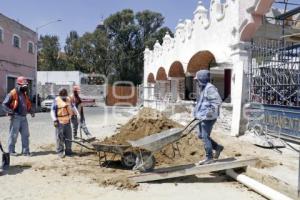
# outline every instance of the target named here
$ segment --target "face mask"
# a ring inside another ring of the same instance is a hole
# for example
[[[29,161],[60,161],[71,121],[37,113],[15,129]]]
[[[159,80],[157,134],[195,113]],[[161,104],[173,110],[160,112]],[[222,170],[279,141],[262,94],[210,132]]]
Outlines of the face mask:
[[[74,91],[74,95],[76,96],[80,96],[79,95],[77,91]]]
[[[21,86],[20,89],[20,91],[24,93],[27,92],[28,88],[28,86]]]
[[[67,100],[67,96],[61,96],[61,98],[64,102],[65,101]]]

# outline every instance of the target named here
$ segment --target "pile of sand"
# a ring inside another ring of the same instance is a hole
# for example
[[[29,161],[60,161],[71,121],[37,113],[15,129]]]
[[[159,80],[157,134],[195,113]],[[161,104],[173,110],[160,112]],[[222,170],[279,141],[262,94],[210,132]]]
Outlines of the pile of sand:
[[[130,140],[136,140],[168,129],[182,127],[181,125],[174,121],[167,118],[165,115],[158,111],[150,108],[143,108],[138,114],[131,119],[124,125],[120,128],[117,134],[109,138],[106,138],[103,143],[108,144],[128,144],[127,141]],[[169,165],[186,164],[192,162],[199,161],[204,154],[204,150],[202,142],[198,139],[193,132],[186,137],[180,140],[173,145],[169,145],[165,147],[162,151],[155,154],[156,162],[156,166],[163,165]],[[176,155],[174,157],[173,148],[174,147],[176,151]]]

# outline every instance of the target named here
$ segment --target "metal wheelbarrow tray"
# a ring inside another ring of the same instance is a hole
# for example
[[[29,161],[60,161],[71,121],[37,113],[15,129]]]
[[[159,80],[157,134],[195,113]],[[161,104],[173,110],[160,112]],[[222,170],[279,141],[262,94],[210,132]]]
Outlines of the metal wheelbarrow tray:
[[[164,147],[177,141],[181,138],[184,130],[181,128],[174,128],[162,132],[151,135],[135,141],[128,141],[132,146],[133,147],[141,148],[147,150],[151,152],[155,152],[160,150],[164,148]]]

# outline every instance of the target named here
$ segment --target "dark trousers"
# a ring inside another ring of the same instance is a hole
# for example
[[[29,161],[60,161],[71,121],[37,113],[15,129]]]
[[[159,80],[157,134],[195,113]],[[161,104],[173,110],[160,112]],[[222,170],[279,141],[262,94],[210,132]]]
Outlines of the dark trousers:
[[[72,143],[68,140],[72,140],[71,125],[70,123],[66,124],[59,124],[57,128],[56,129],[56,139],[57,149],[57,153],[62,154],[63,154],[65,150],[65,154],[66,152],[67,154],[72,152],[71,146],[72,148]]]
[[[76,137],[77,137],[77,133],[79,125],[77,116],[75,115],[73,115],[71,119],[73,131],[73,136]],[[85,120],[84,118],[81,118],[80,123],[80,127],[86,135],[90,135],[90,133],[86,125]]]
[[[202,140],[204,144],[206,154],[206,158],[211,159],[213,158],[213,153],[212,151],[217,149],[219,145],[213,140],[210,136],[213,126],[216,121],[217,120],[203,120],[199,125],[199,127],[198,138]]]

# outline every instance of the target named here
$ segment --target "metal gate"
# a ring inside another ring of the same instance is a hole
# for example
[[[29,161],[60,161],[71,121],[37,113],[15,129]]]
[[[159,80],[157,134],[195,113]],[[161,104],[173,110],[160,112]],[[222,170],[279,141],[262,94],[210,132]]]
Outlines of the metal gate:
[[[252,57],[249,72],[249,80],[250,84],[249,91],[249,98],[251,103],[252,109],[258,109],[262,116],[254,119],[255,123],[258,123],[274,134],[281,134],[292,139],[300,139],[300,45],[294,45],[294,44],[281,41],[261,40],[252,43],[251,52]]]

